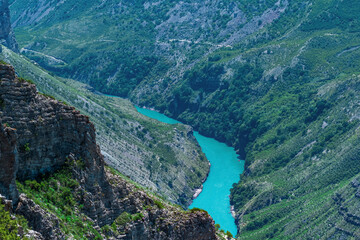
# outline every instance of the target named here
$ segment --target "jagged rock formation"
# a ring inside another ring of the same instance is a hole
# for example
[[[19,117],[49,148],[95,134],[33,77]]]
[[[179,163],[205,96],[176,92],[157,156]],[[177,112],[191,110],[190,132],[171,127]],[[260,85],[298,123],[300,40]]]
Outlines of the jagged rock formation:
[[[16,52],[18,52],[18,45],[17,43],[11,27],[10,16],[10,12],[9,7],[8,0],[0,0],[0,44],[3,44],[11,49]],[[1,53],[1,49],[0,47],[0,51]]]
[[[36,231],[40,233],[41,231],[41,238],[50,239],[58,238],[56,239],[65,239],[65,235],[60,231],[59,220],[54,214],[49,213],[36,204],[32,200],[27,198],[26,195],[21,194],[19,198],[19,203],[17,208],[16,213],[24,216],[29,221],[29,225]]]
[[[60,219],[51,212],[37,204],[24,194],[18,196],[15,180],[23,181],[36,178],[42,179],[45,173],[50,175],[59,169],[72,164],[68,171],[69,177],[74,179],[80,184],[75,190],[78,199],[84,207],[80,210],[93,224],[96,229],[111,224],[123,213],[141,214],[141,218],[131,221],[125,225],[117,226],[121,230],[110,233],[115,239],[217,239],[213,219],[205,212],[201,211],[185,212],[179,208],[168,205],[159,205],[156,199],[105,168],[104,160],[96,143],[94,127],[87,116],[82,115],[73,108],[51,98],[37,93],[35,85],[15,76],[14,68],[8,65],[0,65],[0,144],[1,148],[0,157],[0,193],[12,200],[15,205],[15,213],[22,215],[27,219],[31,228],[42,235],[35,239],[65,239],[69,237],[61,228]],[[93,235],[86,236],[91,239]]]
[[[54,171],[62,166],[66,160],[66,157],[71,153],[77,157],[85,160],[88,168],[102,168],[103,164],[95,138],[95,131],[87,116],[82,115],[72,107],[62,104],[57,101],[46,96],[37,94],[35,85],[20,79],[16,78],[14,69],[10,66],[6,65],[0,65],[0,100],[2,103],[0,114],[0,121],[8,127],[2,130],[2,138],[8,136],[5,142],[9,147],[4,146],[4,153],[1,161],[11,164],[11,168],[15,170],[16,179],[20,180],[33,179],[41,174]],[[16,130],[16,151],[14,148],[15,141],[11,128]],[[98,171],[98,177],[101,178],[104,174]],[[14,196],[14,193],[5,194],[7,197]],[[8,183],[13,182],[15,175],[12,180],[9,176]],[[15,161],[15,159],[21,159],[21,161]]]

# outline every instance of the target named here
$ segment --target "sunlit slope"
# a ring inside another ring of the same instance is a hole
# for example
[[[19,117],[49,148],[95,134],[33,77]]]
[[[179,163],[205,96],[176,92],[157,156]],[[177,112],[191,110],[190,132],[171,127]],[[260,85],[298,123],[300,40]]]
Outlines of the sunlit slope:
[[[196,189],[200,187],[208,172],[208,163],[191,132],[190,128],[184,125],[170,126],[145,117],[138,113],[132,104],[127,100],[102,96],[92,93],[87,86],[70,79],[59,78],[50,74],[24,57],[16,54],[4,47],[0,58],[14,65],[19,76],[35,81],[40,92],[50,95],[75,107],[90,117],[96,126],[98,142],[108,163],[137,182],[157,192],[175,202],[186,206]]]

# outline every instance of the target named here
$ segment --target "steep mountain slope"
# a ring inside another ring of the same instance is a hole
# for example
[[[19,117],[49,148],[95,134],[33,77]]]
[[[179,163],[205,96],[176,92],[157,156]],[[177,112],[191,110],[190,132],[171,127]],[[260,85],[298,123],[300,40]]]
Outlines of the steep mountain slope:
[[[100,91],[126,97],[138,84],[146,78],[156,79],[164,74],[168,76],[192,65],[194,61],[204,54],[220,47],[239,43],[242,38],[250,34],[279,17],[287,4],[277,3],[273,1],[253,4],[249,1],[230,2],[221,0],[211,1],[188,0],[180,2],[174,1],[141,1],[133,2],[112,0],[103,2],[95,0],[67,1],[31,1],[15,0],[11,5],[13,23],[24,54],[38,62],[41,66],[67,77],[89,83]]]
[[[15,213],[24,216],[27,220],[31,228],[39,232],[42,236],[38,235],[37,239],[66,239],[70,238],[81,239],[106,239],[110,238],[123,239],[188,239],[217,239],[214,223],[210,216],[204,211],[196,209],[185,213],[181,208],[172,206],[128,182],[114,170],[105,167],[104,159],[96,142],[95,128],[87,116],[83,115],[73,107],[68,106],[56,100],[37,93],[35,85],[16,77],[14,69],[8,65],[0,64],[0,97],[1,101],[0,122],[0,162],[5,172],[0,175],[0,193],[11,199],[15,207]],[[112,228],[108,227],[100,228],[112,223]],[[27,194],[18,195],[18,190]],[[20,181],[14,187],[15,180]]]
[[[358,239],[359,202],[358,197],[358,175],[360,171],[358,145],[359,112],[358,97],[360,39],[359,30],[359,16],[360,6],[359,2],[326,0],[316,1],[194,1],[175,3],[170,1],[148,2],[130,6],[123,2],[117,5],[110,1],[102,5],[90,1],[84,11],[76,10],[74,3],[68,2],[75,10],[66,15],[66,20],[44,17],[35,25],[27,24],[23,17],[15,16],[13,22],[18,25],[17,31],[22,46],[31,50],[27,55],[47,68],[89,82],[98,89],[129,97],[137,104],[154,107],[167,114],[193,126],[205,135],[214,137],[236,147],[246,159],[247,169],[240,183],[235,185],[232,191],[231,201],[235,208],[241,237],[245,239]],[[80,43],[86,34],[73,29],[84,29],[79,25],[94,26],[89,38],[116,41],[107,50],[111,52],[120,52],[120,57],[114,54],[115,58],[129,58],[129,63],[123,65],[105,54],[105,43]],[[46,51],[66,63],[51,65],[44,55]],[[64,60],[60,52],[73,50],[77,46],[73,59]],[[87,66],[80,72],[70,70],[77,60]],[[107,14],[119,18],[115,25],[105,17],[102,23],[98,19]],[[62,32],[62,39],[49,40],[50,34]],[[21,0],[17,0],[11,7],[19,12]],[[111,31],[105,30],[106,34],[98,30],[101,26],[112,26]],[[122,37],[109,39],[100,37],[116,34]],[[111,73],[105,78],[97,77],[104,71]],[[109,61],[115,64],[109,68],[103,67]],[[161,9],[159,16],[151,15]],[[138,61],[134,56],[144,57]],[[112,47],[122,43],[118,49]],[[90,55],[90,49],[97,53]],[[97,21],[90,20],[96,16]]]
[[[39,91],[49,94],[76,107],[89,116],[96,125],[98,140],[107,163],[140,184],[151,189],[172,201],[185,207],[189,204],[196,189],[200,187],[206,177],[209,170],[209,164],[192,134],[192,130],[186,125],[169,126],[147,118],[138,113],[131,103],[125,100],[117,98],[112,98],[95,94],[88,90],[88,87],[72,80],[59,78],[52,76],[23,57],[16,54],[9,50],[4,48],[0,58],[12,63],[16,67],[18,75],[32,80],[36,83]]]

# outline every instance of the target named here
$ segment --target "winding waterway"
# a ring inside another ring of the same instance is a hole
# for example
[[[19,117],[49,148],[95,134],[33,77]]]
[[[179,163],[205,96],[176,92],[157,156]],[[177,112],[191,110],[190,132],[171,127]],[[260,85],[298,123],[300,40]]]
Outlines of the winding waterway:
[[[197,198],[192,203],[189,208],[200,208],[206,210],[212,217],[216,223],[220,224],[222,229],[229,231],[235,236],[237,232],[235,221],[231,213],[229,194],[233,183],[237,183],[240,179],[240,175],[243,171],[244,167],[244,161],[238,160],[239,158],[234,149],[214,139],[202,136],[198,132],[194,132],[194,135],[210,163],[211,165],[209,176],[203,185],[203,190]],[[147,109],[136,107],[139,113],[162,122],[170,124],[175,124],[180,122],[157,112]]]

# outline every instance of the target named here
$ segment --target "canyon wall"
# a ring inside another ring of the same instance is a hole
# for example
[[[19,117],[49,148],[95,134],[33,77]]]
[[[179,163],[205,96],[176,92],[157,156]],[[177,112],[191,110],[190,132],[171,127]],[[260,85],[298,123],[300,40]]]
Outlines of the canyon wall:
[[[76,180],[79,184],[74,193],[78,202],[82,204],[81,214],[85,214],[96,229],[112,224],[122,213],[141,214],[142,217],[119,226],[117,231],[111,234],[122,239],[154,239],[217,239],[214,222],[208,214],[201,210],[186,212],[165,202],[160,204],[161,200],[122,178],[109,168],[105,168],[104,160],[96,141],[95,128],[87,116],[81,114],[76,109],[47,96],[38,93],[34,84],[16,76],[14,68],[10,65],[0,64],[0,194],[13,201],[15,213],[24,216],[29,223],[29,227],[39,233],[40,237],[34,239],[63,239],[68,237],[61,227],[61,219],[53,212],[38,205],[31,199],[31,195],[19,194],[16,185],[16,180],[23,182],[34,178],[39,182],[45,180],[59,169],[66,169],[68,178]],[[74,214],[80,214],[79,210],[73,209]],[[120,231],[123,235],[118,236]]]
[[[4,154],[1,155],[1,159],[10,159],[15,165],[11,167],[16,171],[16,179],[23,181],[27,179],[34,179],[40,175],[52,172],[63,166],[68,156],[72,154],[78,159],[83,159],[89,169],[93,169],[97,168],[96,173],[100,179],[104,174],[98,169],[103,169],[103,161],[95,139],[95,130],[93,124],[89,122],[89,118],[73,108],[49,97],[37,93],[35,85],[24,80],[16,78],[14,69],[8,65],[0,65],[0,120],[5,128],[1,137],[5,142],[1,144],[4,149]],[[10,129],[17,133],[16,139],[10,135]],[[13,193],[8,193],[7,196],[13,196]],[[16,149],[13,147],[16,141]],[[20,161],[15,161],[15,159],[20,159]],[[6,164],[10,164],[9,160]]]

